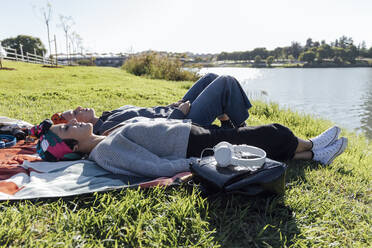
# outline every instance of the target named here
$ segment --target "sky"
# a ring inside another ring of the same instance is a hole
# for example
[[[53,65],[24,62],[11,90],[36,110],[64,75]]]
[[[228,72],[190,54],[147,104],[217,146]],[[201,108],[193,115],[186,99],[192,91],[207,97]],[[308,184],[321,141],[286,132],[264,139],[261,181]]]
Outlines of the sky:
[[[102,53],[137,52],[148,50],[175,52],[214,53],[251,50],[257,47],[264,47],[271,49],[290,45],[292,41],[297,41],[304,45],[307,38],[312,38],[314,42],[324,40],[328,43],[344,35],[352,37],[356,46],[364,40],[368,48],[372,46],[372,34],[371,30],[372,18],[372,0],[213,0],[50,0],[53,12],[50,27],[52,36],[56,35],[58,53],[66,51],[63,29],[60,26],[60,15],[73,17],[74,23],[71,29],[83,38],[83,46],[86,51]],[[0,0],[0,40],[21,34],[39,37],[48,49],[46,26],[39,9],[46,6],[48,0]]]

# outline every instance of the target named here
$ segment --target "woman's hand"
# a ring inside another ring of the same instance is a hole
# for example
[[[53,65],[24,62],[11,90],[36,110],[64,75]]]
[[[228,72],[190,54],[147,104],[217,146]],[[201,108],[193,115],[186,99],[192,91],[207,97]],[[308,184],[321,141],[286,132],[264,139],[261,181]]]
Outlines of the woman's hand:
[[[183,103],[185,102],[181,99],[182,100],[180,100],[177,102],[175,102],[171,104],[167,105],[167,107],[171,107],[176,108],[178,107]]]
[[[180,104],[178,108],[178,109],[182,111],[185,116],[189,113],[191,106],[190,102],[188,101],[185,102]]]

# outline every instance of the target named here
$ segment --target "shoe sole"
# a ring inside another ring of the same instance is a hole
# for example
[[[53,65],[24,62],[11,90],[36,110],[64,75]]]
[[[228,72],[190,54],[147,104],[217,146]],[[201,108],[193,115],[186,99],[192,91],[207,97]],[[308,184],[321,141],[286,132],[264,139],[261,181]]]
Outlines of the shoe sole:
[[[328,165],[332,163],[335,158],[343,153],[346,148],[348,143],[348,139],[343,137],[342,139],[341,137],[342,141],[342,146],[341,144],[340,148],[324,165]]]

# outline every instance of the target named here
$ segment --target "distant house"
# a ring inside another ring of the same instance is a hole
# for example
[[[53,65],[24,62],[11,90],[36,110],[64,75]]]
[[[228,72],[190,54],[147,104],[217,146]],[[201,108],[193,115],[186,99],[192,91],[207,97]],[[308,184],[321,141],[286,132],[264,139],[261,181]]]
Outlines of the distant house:
[[[96,54],[97,55],[92,54],[94,55],[87,55],[81,56],[83,55],[77,55],[79,56],[74,55],[70,57],[66,57],[65,55],[61,55],[58,57],[58,61],[66,63],[69,61],[75,63],[76,63],[80,60],[93,59],[96,66],[103,66],[118,67],[122,66],[124,62],[128,57],[128,55],[117,55],[107,56],[106,54],[102,55]]]
[[[111,57],[96,57],[95,60],[95,64],[98,66],[105,66],[118,67],[122,66],[124,62],[127,58],[126,56],[113,56]]]

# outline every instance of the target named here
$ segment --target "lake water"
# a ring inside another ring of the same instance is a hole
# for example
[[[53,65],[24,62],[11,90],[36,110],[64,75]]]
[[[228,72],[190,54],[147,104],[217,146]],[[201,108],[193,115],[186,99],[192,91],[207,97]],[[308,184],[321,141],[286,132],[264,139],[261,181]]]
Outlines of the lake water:
[[[237,78],[241,83],[250,98],[262,100],[269,102],[272,101],[278,103],[280,106],[309,114],[329,120],[344,128],[358,132],[364,132],[368,138],[372,139],[372,68],[328,68],[324,69],[314,68],[287,68],[270,69],[246,68],[225,68],[202,68],[200,72],[202,74],[209,72],[231,75]]]

